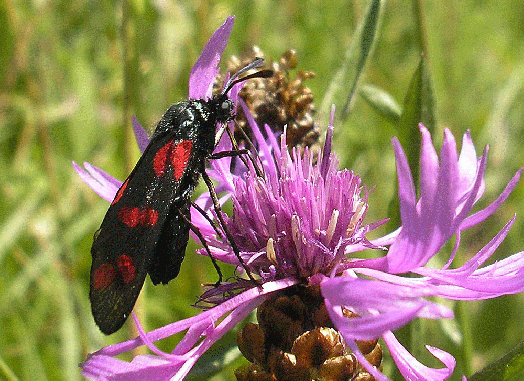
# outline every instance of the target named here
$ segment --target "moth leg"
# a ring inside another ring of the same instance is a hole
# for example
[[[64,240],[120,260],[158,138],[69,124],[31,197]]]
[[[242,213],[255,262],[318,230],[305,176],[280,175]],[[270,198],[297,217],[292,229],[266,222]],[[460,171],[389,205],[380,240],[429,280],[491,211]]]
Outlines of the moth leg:
[[[249,153],[250,152],[246,149],[234,149],[236,150],[231,150],[218,152],[214,154],[209,155],[208,159],[219,159],[224,157],[228,157],[239,156]]]
[[[190,228],[197,236],[205,249],[213,264],[218,274],[219,278],[217,282],[215,283],[215,287],[218,287],[222,283],[223,277],[221,270],[216,260],[213,256],[205,239],[199,229],[195,226],[181,213],[182,218],[184,218],[189,224]],[[202,212],[206,213],[198,206],[197,210],[202,213]],[[205,219],[209,218],[207,215]],[[193,206],[195,205],[193,202]]]
[[[259,167],[256,162],[255,158],[250,150],[246,150],[246,154],[252,163],[258,177],[263,177],[263,171]],[[226,130],[233,146],[234,150],[239,150],[238,144],[235,139],[234,135],[228,127]],[[245,132],[239,124],[235,122],[235,124],[239,129],[250,146],[256,151],[256,148]],[[246,167],[249,168],[246,158],[244,156],[240,156],[240,158]]]
[[[235,255],[246,272],[250,280],[257,284],[258,283],[253,276],[241,256],[238,248],[232,236],[228,230],[222,215],[222,210],[219,203],[218,198],[211,180],[207,174],[206,171],[202,171],[202,177],[208,188],[210,192],[211,198],[213,202],[217,217],[219,220],[227,239],[231,245]]]
[[[221,238],[222,238],[222,233],[218,230],[218,226],[217,222],[212,220],[207,214],[204,209],[202,209],[199,205],[192,201],[191,200],[191,205],[208,221],[213,228],[216,234]]]

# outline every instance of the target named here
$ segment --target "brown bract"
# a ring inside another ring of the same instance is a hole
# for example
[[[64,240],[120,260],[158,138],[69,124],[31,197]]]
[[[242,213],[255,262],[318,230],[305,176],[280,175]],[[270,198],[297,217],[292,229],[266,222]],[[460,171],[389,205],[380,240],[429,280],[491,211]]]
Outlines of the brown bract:
[[[356,380],[361,381],[371,381],[375,379],[358,363],[355,355],[348,350],[341,335],[334,327],[329,317],[321,294],[317,287],[296,286],[276,294],[264,302],[257,311],[258,324],[248,323],[237,335],[239,349],[251,364],[239,368],[235,373],[238,381],[309,381],[313,380],[334,381]],[[357,341],[358,347],[373,365],[380,369],[382,360],[382,350],[376,339],[369,341]],[[344,310],[347,317],[357,316],[350,311]]]
[[[280,57],[279,61],[272,62],[266,59],[266,64],[264,68],[273,70],[274,76],[267,78],[256,78],[246,82],[239,94],[241,98],[246,104],[259,127],[263,130],[264,125],[268,124],[273,131],[283,131],[287,125],[287,134],[286,138],[290,149],[295,146],[302,148],[311,146],[317,142],[319,137],[319,130],[314,124],[315,107],[313,94],[309,87],[303,85],[306,80],[314,77],[314,73],[309,71],[297,71],[293,77],[291,72],[297,67],[298,61],[295,51],[289,49]],[[264,58],[265,54],[256,45],[251,51],[241,57],[233,56],[229,59],[227,68],[228,72],[235,72],[247,62],[251,62],[255,56]],[[235,137],[239,143],[246,140],[240,129],[244,130],[247,136],[252,140],[252,135],[243,110],[239,107],[236,114],[237,129],[235,133]],[[215,87],[217,93],[222,86],[223,78],[219,78]]]

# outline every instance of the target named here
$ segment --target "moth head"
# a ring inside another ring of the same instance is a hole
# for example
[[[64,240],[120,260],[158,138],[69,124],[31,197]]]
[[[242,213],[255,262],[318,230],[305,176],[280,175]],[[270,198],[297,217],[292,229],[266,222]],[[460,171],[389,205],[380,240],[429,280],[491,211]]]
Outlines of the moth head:
[[[234,105],[232,101],[228,98],[227,94],[235,84],[253,78],[265,78],[273,76],[273,70],[262,70],[245,76],[240,78],[240,75],[250,70],[263,66],[264,62],[263,58],[254,58],[256,59],[233,74],[224,86],[224,89],[221,94],[216,97],[214,102],[216,107],[215,111],[217,116],[217,122],[221,122],[223,123],[233,119],[233,113]]]
[[[228,97],[224,94],[217,97],[215,104],[216,110],[215,108],[216,121],[221,123],[225,123],[233,119],[234,103]]]

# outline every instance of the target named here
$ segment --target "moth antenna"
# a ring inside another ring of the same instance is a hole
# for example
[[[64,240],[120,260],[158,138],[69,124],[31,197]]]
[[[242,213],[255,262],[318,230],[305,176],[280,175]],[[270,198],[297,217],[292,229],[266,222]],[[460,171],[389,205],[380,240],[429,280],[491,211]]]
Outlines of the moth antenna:
[[[259,71],[246,76],[245,77],[239,78],[240,75],[252,69],[261,67],[264,63],[264,59],[256,57],[255,60],[250,63],[233,74],[224,87],[222,94],[223,95],[230,91],[233,86],[238,83],[249,79],[256,78],[269,78],[274,74],[273,70],[268,69]]]

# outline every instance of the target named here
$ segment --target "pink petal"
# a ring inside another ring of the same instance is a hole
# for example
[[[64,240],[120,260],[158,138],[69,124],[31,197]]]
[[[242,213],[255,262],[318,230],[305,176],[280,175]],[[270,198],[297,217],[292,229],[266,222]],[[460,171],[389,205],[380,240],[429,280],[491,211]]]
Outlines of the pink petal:
[[[233,27],[234,20],[234,16],[229,16],[223,24],[217,29],[204,48],[199,58],[193,67],[190,75],[189,84],[189,98],[194,99],[205,99],[210,97],[213,83],[219,71],[218,66],[221,56],[226,46]]]
[[[112,202],[118,190],[122,184],[121,182],[100,169],[86,162],[85,161],[84,166],[88,172],[83,169],[73,161],[73,166],[76,171],[84,182],[90,186],[97,194],[108,202]]]
[[[135,116],[132,116],[132,124],[134,132],[135,138],[136,140],[141,153],[143,153],[148,145],[150,140],[147,133],[143,127],[140,124]]]
[[[398,341],[395,337],[392,332],[386,332],[383,337],[398,368],[406,380],[413,381],[439,381],[448,379],[452,374],[456,364],[455,358],[448,353],[434,347],[426,346],[429,351],[445,365],[445,368],[436,369],[427,367],[422,364],[405,349]]]

